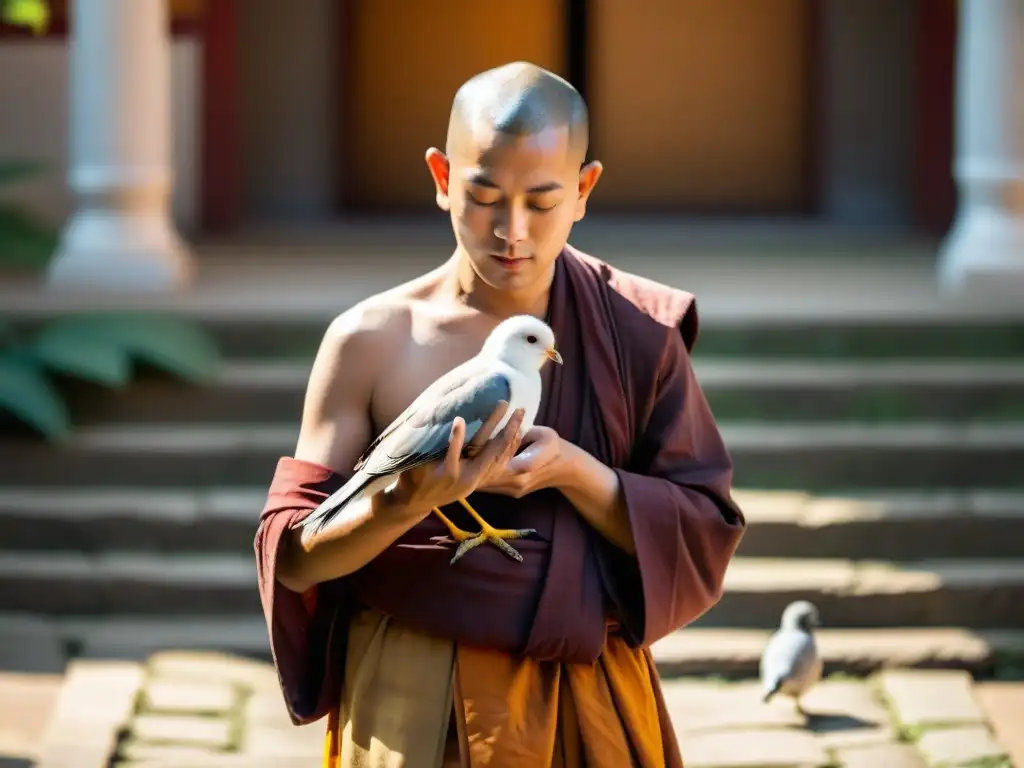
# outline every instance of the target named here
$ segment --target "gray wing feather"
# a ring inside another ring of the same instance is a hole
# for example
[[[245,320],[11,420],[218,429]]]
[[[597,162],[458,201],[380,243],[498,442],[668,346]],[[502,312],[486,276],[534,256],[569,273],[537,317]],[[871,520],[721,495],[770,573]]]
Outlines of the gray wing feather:
[[[507,378],[501,373],[479,373],[452,383],[436,394],[426,398],[404,414],[404,419],[392,429],[387,430],[369,450],[358,468],[371,477],[398,473],[441,458],[446,454],[453,422],[460,415],[466,423],[466,441],[470,441],[502,400],[509,402],[512,389]]]

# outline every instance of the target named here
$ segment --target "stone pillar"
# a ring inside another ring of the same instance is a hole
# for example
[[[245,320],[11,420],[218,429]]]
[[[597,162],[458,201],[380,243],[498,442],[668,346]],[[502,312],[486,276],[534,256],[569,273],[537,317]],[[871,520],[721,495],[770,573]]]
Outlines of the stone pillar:
[[[959,210],[954,224],[940,252],[940,279],[945,288],[1024,300],[1024,0],[959,0],[960,25],[957,70],[956,156],[953,167],[960,195]]]
[[[138,292],[170,290],[188,283],[192,274],[191,256],[175,230],[170,214],[171,176],[171,94],[169,20],[166,0],[73,0],[70,60],[70,184],[78,203],[63,233],[60,249],[49,270],[49,283],[56,287]]]

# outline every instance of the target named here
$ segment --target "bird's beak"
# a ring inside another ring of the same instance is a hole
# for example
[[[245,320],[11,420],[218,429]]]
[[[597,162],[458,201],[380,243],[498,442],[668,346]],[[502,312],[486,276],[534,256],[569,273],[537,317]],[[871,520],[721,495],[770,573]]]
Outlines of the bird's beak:
[[[545,349],[545,356],[552,361],[558,364],[562,364],[563,360],[560,354],[554,347]]]

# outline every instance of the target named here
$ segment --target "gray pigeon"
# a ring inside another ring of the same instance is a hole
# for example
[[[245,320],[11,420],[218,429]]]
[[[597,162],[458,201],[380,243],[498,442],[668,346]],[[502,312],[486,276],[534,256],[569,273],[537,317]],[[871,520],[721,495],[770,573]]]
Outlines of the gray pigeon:
[[[524,434],[533,426],[542,394],[540,370],[548,360],[562,364],[562,358],[555,348],[554,332],[545,322],[531,316],[519,315],[504,320],[490,334],[477,355],[442,376],[421,393],[407,409],[374,440],[357,462],[352,478],[322,503],[303,521],[304,536],[315,534],[338,520],[347,505],[364,496],[372,495],[394,483],[403,472],[445,457],[455,417],[461,417],[465,423],[465,443],[469,443],[502,400],[508,403],[508,409],[489,437],[493,438],[504,426],[515,410],[523,408],[524,414],[519,433]],[[437,508],[431,510],[445,525],[459,546],[451,562],[455,563],[465,552],[485,542],[491,543],[520,562],[523,557],[505,540],[525,537],[535,532],[531,529],[504,530],[491,527],[465,499],[458,499],[460,503],[482,528],[475,535],[458,528]]]
[[[782,615],[780,629],[772,635],[762,655],[760,663],[760,672],[765,704],[778,693],[792,697],[799,712],[805,714],[800,705],[800,697],[822,678],[823,663],[812,631],[821,624],[816,606],[807,601],[797,601],[788,605]]]

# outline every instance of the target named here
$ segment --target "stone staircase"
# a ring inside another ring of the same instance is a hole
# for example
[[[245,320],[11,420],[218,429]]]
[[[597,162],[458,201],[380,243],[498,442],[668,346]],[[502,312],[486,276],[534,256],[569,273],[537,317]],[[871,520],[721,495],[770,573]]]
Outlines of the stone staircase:
[[[961,667],[984,673],[1024,651],[1024,409],[1024,324],[781,322],[706,323],[697,346],[695,366],[735,461],[738,497],[751,523],[719,605],[686,631],[655,648],[665,673],[747,674],[754,669],[761,645],[788,601],[804,597],[818,604],[826,627],[821,641],[833,668],[866,671],[888,664]],[[71,394],[79,432],[70,444],[56,449],[17,435],[0,439],[0,625],[26,615],[49,622],[72,656],[138,658],[162,648],[205,648],[265,656],[266,634],[256,593],[252,537],[275,461],[294,447],[306,376],[326,321],[306,319],[247,321],[206,319],[221,341],[228,361],[216,382],[197,390],[149,374],[123,394],[82,387]]]

